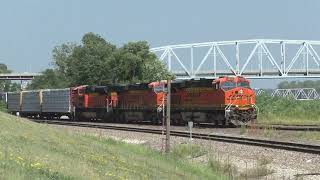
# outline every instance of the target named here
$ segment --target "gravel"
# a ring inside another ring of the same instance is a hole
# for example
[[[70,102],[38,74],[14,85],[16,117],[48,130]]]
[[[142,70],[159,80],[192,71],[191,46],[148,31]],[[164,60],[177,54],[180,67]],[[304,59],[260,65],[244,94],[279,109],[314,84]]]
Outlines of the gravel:
[[[226,135],[248,137],[265,139],[286,141],[310,144],[315,144],[320,145],[320,132],[312,131],[314,132],[308,131],[301,131],[279,130],[269,130],[250,128],[243,129],[241,128],[215,128],[208,126],[202,126],[200,127],[196,127],[192,129],[193,132],[202,133],[209,133]],[[115,126],[119,126],[124,127],[122,126],[132,127],[143,128],[162,129],[162,126],[143,124],[129,124],[107,123],[91,123],[94,124],[103,124]],[[187,131],[189,130],[187,126],[171,126],[171,130],[182,131]],[[318,133],[313,138],[311,133]],[[303,136],[308,134],[309,132],[309,136]]]
[[[263,160],[268,162],[267,167],[275,172],[263,178],[272,179],[277,179],[281,178],[290,179],[295,178],[297,174],[320,173],[320,156],[311,154],[266,148],[253,146],[229,143],[196,139],[190,140],[189,138],[177,137],[171,137],[171,141],[172,147],[174,144],[187,143],[191,143],[199,145],[209,153],[205,155],[191,160],[193,161],[197,161],[201,163],[205,163],[208,161],[209,157],[224,163],[228,162],[236,166],[240,172],[246,172],[253,168],[257,167],[260,161]],[[164,140],[165,136],[161,135],[132,132],[89,128],[55,125],[49,125],[56,127],[63,128],[70,132],[86,133],[101,137],[105,137],[123,141],[127,143],[142,144],[160,151],[164,149]],[[300,175],[305,179],[320,179],[320,176],[314,175]],[[174,127],[173,130],[185,130],[185,127]],[[204,131],[212,131],[216,132],[221,130],[213,129],[209,130],[207,129]],[[228,134],[234,134],[234,129],[227,133]],[[203,129],[193,130],[195,131],[199,131],[203,132]],[[226,131],[220,132],[226,134]],[[162,127],[154,127],[158,129]]]

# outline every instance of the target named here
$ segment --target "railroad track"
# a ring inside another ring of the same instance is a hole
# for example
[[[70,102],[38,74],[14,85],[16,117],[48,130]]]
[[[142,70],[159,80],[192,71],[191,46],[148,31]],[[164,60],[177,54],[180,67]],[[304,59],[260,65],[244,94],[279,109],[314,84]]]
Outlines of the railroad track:
[[[296,143],[280,141],[267,140],[263,139],[258,139],[243,137],[230,136],[213,134],[199,133],[192,133],[192,138],[197,139],[211,140],[216,141],[232,143],[264,147],[294,151],[306,153],[316,154],[320,154],[320,146],[318,145],[305,144],[301,143]],[[116,126],[99,123],[78,122],[58,121],[36,120],[31,120],[35,122],[51,124],[62,125],[82,127],[96,128],[103,129],[108,129],[126,131],[146,133],[157,134],[163,134],[163,131],[159,129],[142,128],[122,126]],[[171,131],[172,136],[184,137],[188,137],[190,136],[189,132],[183,131]]]
[[[253,125],[247,125],[248,128],[266,129],[282,130],[295,131],[320,131],[320,126],[312,125],[270,125],[257,124]]]

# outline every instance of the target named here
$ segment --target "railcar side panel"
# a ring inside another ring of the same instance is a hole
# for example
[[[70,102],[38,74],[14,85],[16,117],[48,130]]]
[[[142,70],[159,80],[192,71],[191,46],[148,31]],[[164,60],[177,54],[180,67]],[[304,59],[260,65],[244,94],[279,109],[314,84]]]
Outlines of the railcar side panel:
[[[8,92],[7,95],[7,106],[8,112],[19,112],[20,110],[20,92]]]
[[[70,91],[70,88],[65,88],[67,89],[51,89],[43,90],[42,93],[42,112],[49,113],[51,112],[56,113],[70,113],[71,111]]]
[[[21,100],[21,112],[26,113],[40,113],[41,111],[40,93],[39,89],[34,91],[22,91],[21,94],[22,99]]]

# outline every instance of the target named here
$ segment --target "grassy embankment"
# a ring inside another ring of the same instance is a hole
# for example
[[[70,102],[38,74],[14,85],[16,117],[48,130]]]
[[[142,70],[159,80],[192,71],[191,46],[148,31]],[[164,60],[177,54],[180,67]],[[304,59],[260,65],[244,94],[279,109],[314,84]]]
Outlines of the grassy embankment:
[[[257,96],[256,104],[259,108],[258,123],[269,124],[277,124],[298,125],[320,125],[320,100],[300,100],[300,101],[288,98],[273,97],[265,95]]]
[[[173,153],[168,155],[162,155],[161,153],[139,145],[128,144],[92,135],[86,135],[82,133],[71,133],[66,130],[50,127],[47,125],[32,123],[16,117],[0,112],[0,179],[217,179],[224,178],[217,172],[208,165],[202,165],[190,162]]]

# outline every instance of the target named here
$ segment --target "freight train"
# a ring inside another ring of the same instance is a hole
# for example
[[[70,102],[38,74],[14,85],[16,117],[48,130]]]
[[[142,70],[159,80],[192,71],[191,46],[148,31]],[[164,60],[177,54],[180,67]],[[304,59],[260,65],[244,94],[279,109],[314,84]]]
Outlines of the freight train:
[[[45,119],[59,119],[63,116],[67,116],[71,120],[94,120],[127,123],[147,121],[156,124],[160,124],[163,120],[167,93],[166,94],[167,85],[165,80],[160,82],[144,83],[125,85],[89,86],[85,85],[81,86],[62,89],[53,89],[13,92],[7,93],[7,111],[13,114],[18,114],[23,117]],[[207,79],[180,81],[173,81],[171,88],[171,120],[173,124],[184,124],[190,121],[197,123],[210,123],[222,126],[247,124],[255,121],[257,117],[258,109],[255,104],[255,93],[250,87],[249,81],[243,77],[221,77],[213,80]]]

